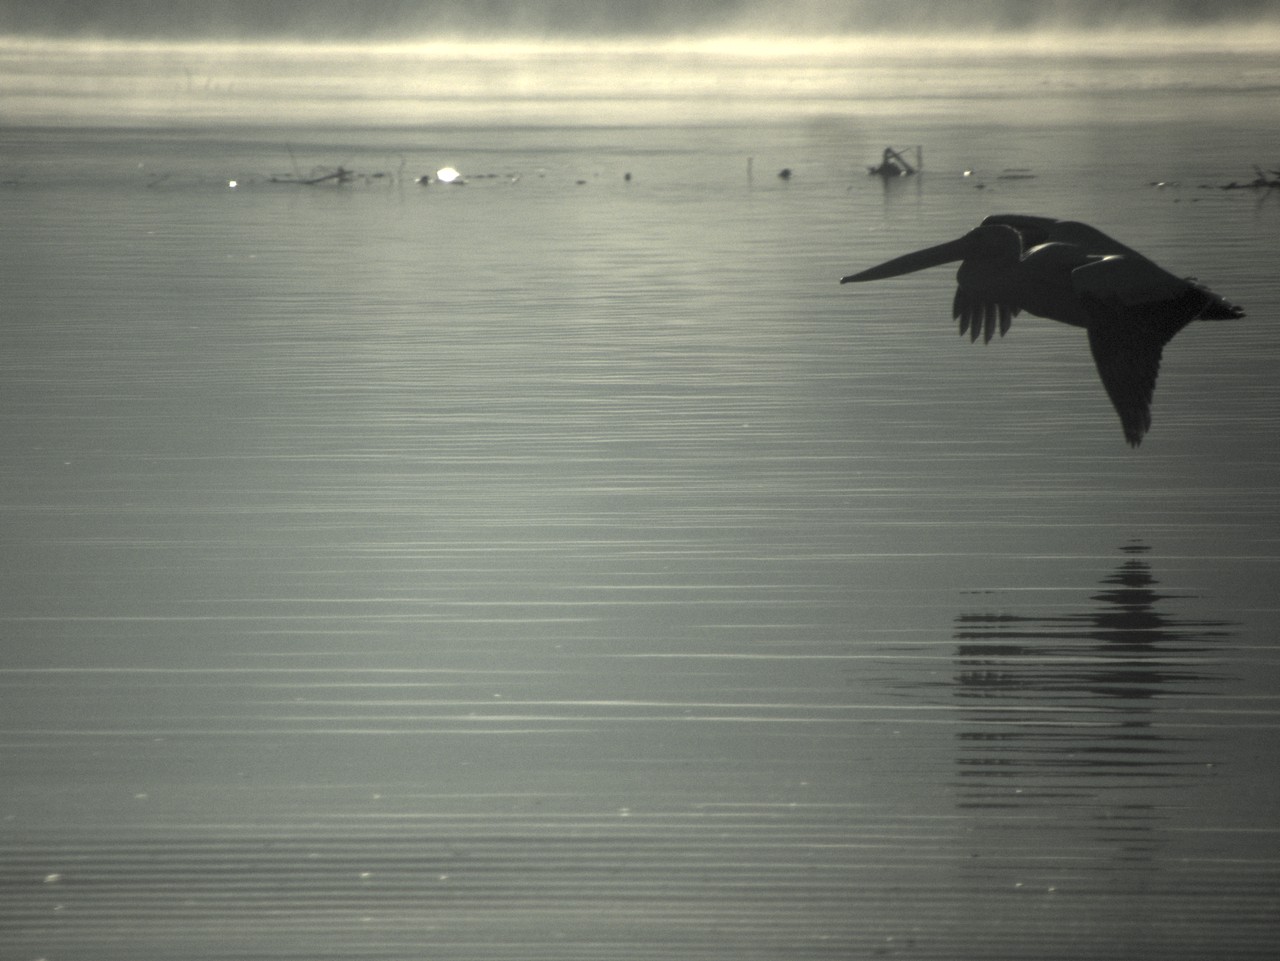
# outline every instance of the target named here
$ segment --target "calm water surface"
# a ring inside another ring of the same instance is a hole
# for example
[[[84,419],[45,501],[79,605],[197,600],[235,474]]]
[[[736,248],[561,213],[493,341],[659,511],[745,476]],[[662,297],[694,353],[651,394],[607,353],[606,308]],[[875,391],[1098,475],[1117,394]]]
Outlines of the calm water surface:
[[[1146,86],[1075,96],[1057,73],[1036,118],[981,66],[960,115],[908,95],[892,110],[812,96],[798,112],[702,123],[491,122],[464,126],[7,126],[0,135],[4,262],[0,402],[0,624],[0,959],[209,958],[685,959],[924,958],[1266,958],[1280,935],[1280,828],[1275,797],[1280,556],[1278,196],[1212,189],[1275,161],[1270,86],[1184,89],[1176,62],[1146,69]],[[950,270],[850,290],[842,273],[951,236],[1000,210],[1085,219],[1247,307],[1244,321],[1188,327],[1166,350],[1150,435],[1136,452],[1126,446],[1079,331],[1023,316],[1003,342],[970,346],[950,325]],[[862,172],[887,143],[925,145],[926,174],[887,187]],[[346,188],[305,188],[269,179],[339,163],[363,175]],[[450,163],[471,176],[464,188],[416,185],[412,178]]]

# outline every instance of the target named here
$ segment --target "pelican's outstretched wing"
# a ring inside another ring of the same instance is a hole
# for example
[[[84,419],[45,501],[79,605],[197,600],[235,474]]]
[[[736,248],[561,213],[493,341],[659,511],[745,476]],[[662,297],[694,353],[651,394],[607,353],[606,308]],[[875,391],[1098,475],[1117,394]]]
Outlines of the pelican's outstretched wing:
[[[1090,348],[1104,387],[1120,418],[1126,439],[1131,446],[1138,446],[1151,425],[1150,409],[1165,341],[1147,324],[1140,322],[1129,324],[1121,322],[1113,324],[1099,324],[1087,330]]]
[[[1150,409],[1164,346],[1189,323],[1219,302],[1235,311],[1240,311],[1203,287],[1178,279],[1143,259],[1111,255],[1074,270],[1072,280],[1081,301],[1093,321],[1088,328],[1090,348],[1106,391],[1120,417],[1126,438],[1131,446],[1137,446],[1151,425]]]

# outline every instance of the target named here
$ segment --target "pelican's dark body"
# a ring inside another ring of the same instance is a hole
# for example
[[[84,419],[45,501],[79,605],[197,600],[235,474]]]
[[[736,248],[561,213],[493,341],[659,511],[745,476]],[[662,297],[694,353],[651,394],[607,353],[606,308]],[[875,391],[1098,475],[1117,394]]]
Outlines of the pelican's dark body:
[[[1134,251],[1086,224],[1027,215],[994,215],[957,240],[902,256],[842,279],[842,283],[883,279],[950,262],[961,261],[952,315],[960,321],[960,332],[989,342],[997,328],[1002,336],[1020,311],[1086,329],[1093,356],[1105,388],[1118,413],[1128,442],[1136,447],[1151,424],[1150,407],[1163,346],[1192,320],[1222,320],[1243,317],[1245,312],[1193,280],[1176,277]]]

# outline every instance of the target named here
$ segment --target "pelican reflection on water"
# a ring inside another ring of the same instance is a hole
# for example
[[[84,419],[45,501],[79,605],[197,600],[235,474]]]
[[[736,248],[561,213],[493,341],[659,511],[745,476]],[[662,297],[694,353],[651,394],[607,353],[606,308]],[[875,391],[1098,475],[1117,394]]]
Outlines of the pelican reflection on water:
[[[841,283],[862,282],[893,277],[960,260],[953,311],[962,332],[989,343],[997,329],[1002,336],[1020,311],[1085,329],[1101,380],[1120,418],[1127,442],[1136,447],[1151,425],[1150,408],[1163,347],[1192,320],[1225,320],[1243,317],[1245,312],[1192,279],[1177,278],[1140,254],[1086,224],[1035,216],[1010,214],[991,216],[959,239],[921,250],[842,278]]]

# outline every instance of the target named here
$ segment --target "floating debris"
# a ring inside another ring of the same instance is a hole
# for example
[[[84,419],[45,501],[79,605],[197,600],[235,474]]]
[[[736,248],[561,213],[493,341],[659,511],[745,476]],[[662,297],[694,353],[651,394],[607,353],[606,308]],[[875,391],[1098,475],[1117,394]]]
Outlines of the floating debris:
[[[1255,164],[1254,168],[1257,175],[1253,181],[1243,184],[1234,181],[1220,188],[1224,190],[1251,189],[1275,189],[1280,188],[1280,170],[1264,171],[1260,166]],[[1269,172],[1272,176],[1268,177]]]
[[[877,166],[868,167],[869,174],[887,179],[913,175],[922,169],[922,146],[914,147],[916,154],[916,163],[914,167],[907,161],[900,152],[887,145],[884,149],[882,156],[882,162]]]
[[[779,179],[788,180],[791,178],[793,173],[791,168],[783,168],[777,175]]]
[[[315,185],[329,183],[344,185],[350,183],[355,176],[354,172],[340,166],[325,173],[304,177],[295,176],[291,177],[276,175],[270,178],[271,183],[288,183],[304,185]]]

